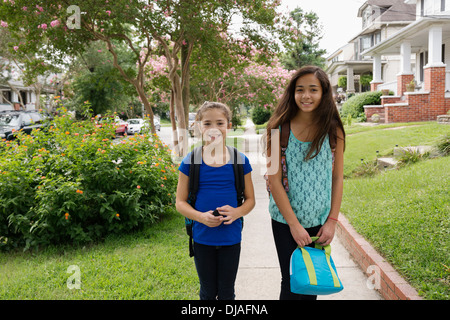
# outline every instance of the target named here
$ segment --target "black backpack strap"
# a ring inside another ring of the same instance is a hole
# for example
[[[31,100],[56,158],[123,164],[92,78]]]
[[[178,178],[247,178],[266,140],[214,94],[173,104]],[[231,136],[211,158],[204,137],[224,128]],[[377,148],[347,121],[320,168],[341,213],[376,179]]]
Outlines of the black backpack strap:
[[[190,159],[189,178],[189,187],[188,202],[194,209],[198,190],[200,166],[202,161],[202,146],[197,147],[192,151]],[[189,253],[190,257],[194,257],[192,226],[193,228],[193,220],[185,218],[186,231],[189,237]]]
[[[233,147],[227,146],[228,149],[231,156],[233,160],[232,164],[233,164],[234,173],[235,179],[235,186],[237,194],[237,207],[241,206],[244,200],[245,180],[244,175],[243,160],[239,153],[237,149]]]

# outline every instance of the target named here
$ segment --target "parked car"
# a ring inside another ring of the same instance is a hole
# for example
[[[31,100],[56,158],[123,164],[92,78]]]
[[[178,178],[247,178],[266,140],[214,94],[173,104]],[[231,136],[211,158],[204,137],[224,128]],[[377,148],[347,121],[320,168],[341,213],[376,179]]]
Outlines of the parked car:
[[[155,118],[154,119],[154,123],[155,129],[156,131],[160,131],[161,129],[160,123],[159,119]]]
[[[142,119],[137,118],[135,119],[129,119],[127,120],[128,126],[128,133],[131,134],[140,133],[142,129],[147,127],[149,126],[148,122]]]
[[[23,130],[26,134],[30,134],[34,130],[42,127],[45,125],[43,120],[48,117],[34,110],[32,111],[0,111],[0,139],[13,140],[18,131]]]
[[[123,135],[128,134],[128,123],[125,121],[119,118],[115,118],[115,122],[114,123],[116,128],[115,133],[121,135],[119,134]]]

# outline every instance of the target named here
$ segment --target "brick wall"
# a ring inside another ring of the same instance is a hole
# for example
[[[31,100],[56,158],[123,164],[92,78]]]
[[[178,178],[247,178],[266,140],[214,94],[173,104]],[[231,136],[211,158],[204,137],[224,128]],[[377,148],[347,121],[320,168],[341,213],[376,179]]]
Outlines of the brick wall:
[[[383,82],[371,82],[371,91],[376,91],[378,90],[378,86],[381,84],[383,84]]]
[[[398,75],[397,78],[397,94],[398,96],[402,96],[406,90],[406,85],[410,83],[413,79],[414,81],[414,75],[412,74],[407,74],[405,75]]]
[[[384,120],[385,108],[382,106],[364,106],[364,111],[366,116],[367,122],[371,122],[371,119],[372,115],[377,114],[380,116],[380,122],[384,122]]]
[[[382,98],[382,104],[384,107],[385,123],[400,122],[429,121],[435,121],[438,115],[446,114],[450,107],[450,98],[445,98],[445,84],[446,80],[445,67],[430,67],[424,69],[424,92],[406,92],[406,85],[414,79],[414,75],[399,75],[397,78],[397,88],[399,97],[388,97]],[[377,112],[365,108],[366,118],[370,119],[371,115]]]

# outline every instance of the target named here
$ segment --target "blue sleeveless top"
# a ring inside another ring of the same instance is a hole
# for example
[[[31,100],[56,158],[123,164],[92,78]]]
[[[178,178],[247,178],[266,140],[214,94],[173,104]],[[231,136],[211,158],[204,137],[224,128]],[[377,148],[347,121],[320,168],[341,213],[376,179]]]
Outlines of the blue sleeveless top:
[[[286,152],[287,172],[288,176],[289,190],[287,194],[292,208],[301,225],[305,228],[315,227],[324,224],[328,216],[331,209],[332,173],[332,154],[328,134],[324,140],[321,149],[317,156],[305,162],[305,158],[310,148],[311,142],[303,142],[298,140],[291,131]],[[282,223],[287,223],[277,207],[272,195],[270,195],[269,210],[272,219]]]

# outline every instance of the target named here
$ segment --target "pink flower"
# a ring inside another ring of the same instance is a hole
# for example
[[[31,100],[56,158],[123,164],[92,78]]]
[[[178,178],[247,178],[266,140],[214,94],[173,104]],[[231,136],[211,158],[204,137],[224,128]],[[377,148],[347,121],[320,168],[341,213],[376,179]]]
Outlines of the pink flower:
[[[8,28],[8,23],[2,20],[1,21],[0,19],[1,23],[0,22],[1,26],[6,28],[7,26]]]
[[[25,6],[23,7],[22,8],[23,11],[27,11],[27,7]]]
[[[100,53],[103,51],[100,49],[97,51]]]
[[[106,12],[108,15],[109,17],[111,15],[111,11],[109,10],[106,11]]]
[[[41,24],[40,27],[44,30],[48,29],[47,28],[47,24],[43,23],[45,24]]]
[[[59,20],[55,20],[50,23],[51,27],[55,27],[60,25],[60,24]]]
[[[14,46],[13,49],[16,51],[18,51],[19,47],[18,46]]]

